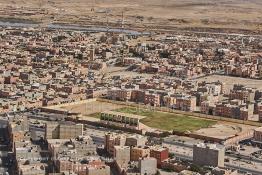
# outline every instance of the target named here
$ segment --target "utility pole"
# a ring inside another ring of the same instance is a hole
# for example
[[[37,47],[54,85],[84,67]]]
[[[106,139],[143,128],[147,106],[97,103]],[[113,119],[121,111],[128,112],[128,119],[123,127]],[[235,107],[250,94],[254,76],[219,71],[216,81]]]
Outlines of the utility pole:
[[[42,12],[43,2],[43,0],[39,0],[38,3],[38,7],[40,11],[41,12]],[[43,22],[43,15],[41,15],[39,27],[41,27],[41,26]]]
[[[38,3],[39,10],[40,9],[42,9],[43,4],[43,0],[39,0]]]
[[[95,11],[94,7],[95,9],[95,0],[93,0],[91,6],[91,12],[94,12]]]
[[[121,27],[121,32],[123,39],[124,42],[124,10],[122,10],[122,14]],[[121,62],[122,65],[124,58],[124,49],[125,49],[123,45],[123,41],[122,43],[122,49]]]
[[[107,36],[109,32],[109,23],[108,14],[109,10],[107,8],[106,10],[106,17],[107,23],[106,21],[107,25],[106,23],[107,31]]]
[[[122,11],[122,15],[121,26],[122,32],[123,34],[124,24],[124,11]]]

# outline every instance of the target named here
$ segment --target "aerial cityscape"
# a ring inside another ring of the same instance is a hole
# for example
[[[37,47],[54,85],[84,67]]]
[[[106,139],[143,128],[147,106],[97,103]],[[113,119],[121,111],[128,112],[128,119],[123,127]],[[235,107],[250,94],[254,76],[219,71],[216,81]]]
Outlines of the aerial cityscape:
[[[262,0],[107,0],[0,0],[0,175],[262,175]]]

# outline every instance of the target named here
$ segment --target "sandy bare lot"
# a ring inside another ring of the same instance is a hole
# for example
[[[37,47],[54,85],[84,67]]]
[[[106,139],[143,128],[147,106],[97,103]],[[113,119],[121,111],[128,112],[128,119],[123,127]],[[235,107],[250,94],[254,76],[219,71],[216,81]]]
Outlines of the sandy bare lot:
[[[227,92],[229,92],[230,89],[232,89],[234,84],[242,84],[252,88],[262,89],[262,80],[257,80],[244,78],[236,77],[225,76],[217,75],[212,75],[210,76],[197,79],[198,82],[202,81],[211,82],[218,81],[218,80],[225,83],[226,91]]]
[[[72,112],[81,113],[83,115],[88,115],[105,111],[110,110],[112,110],[117,109],[123,107],[123,106],[111,103],[102,102],[96,101],[92,102],[89,102],[84,104],[76,105],[72,105],[63,107],[61,108],[66,109]]]
[[[126,26],[131,25],[142,27],[146,30],[148,29],[159,28],[166,26],[196,27],[229,28],[247,29],[260,30],[262,25],[262,0],[256,0],[180,0],[115,0],[26,0],[0,0],[0,17],[8,18],[14,18],[31,19],[39,21],[39,18],[50,19],[50,22],[70,23],[86,25],[91,24],[102,24],[106,22],[108,17],[110,25],[117,27],[121,26],[122,12],[124,12],[124,22]],[[31,12],[37,9],[44,11],[44,15],[26,13],[24,14],[20,12]]]
[[[222,139],[224,139],[235,136],[235,135],[240,133],[243,132],[248,131],[248,130],[256,128],[257,127],[245,125],[238,124],[220,123],[213,126],[209,128],[203,128],[199,130],[194,132],[196,134]]]

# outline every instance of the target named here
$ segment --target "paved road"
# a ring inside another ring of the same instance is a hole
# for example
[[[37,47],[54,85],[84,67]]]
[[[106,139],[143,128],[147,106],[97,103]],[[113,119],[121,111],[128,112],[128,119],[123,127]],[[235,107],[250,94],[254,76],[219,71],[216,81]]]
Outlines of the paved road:
[[[248,172],[253,174],[251,175],[261,175],[262,173],[262,171],[251,169],[243,167],[237,166],[231,164],[225,163],[225,167],[227,168],[236,169],[241,173],[245,173]],[[185,160],[191,162],[193,161],[193,158],[191,156],[181,155],[183,154],[174,153],[175,156],[182,160]]]
[[[261,175],[262,173],[262,171],[254,170],[255,169],[250,169],[246,168],[233,165],[229,164],[225,164],[225,167],[229,168],[236,169],[241,173],[247,173],[245,172],[252,173],[252,175]]]
[[[243,155],[239,154],[240,155],[232,154],[226,154],[227,157],[234,158],[240,158],[244,160],[251,161],[258,163],[262,163],[262,159],[257,158],[253,157],[252,156],[250,160],[250,156]],[[193,145],[187,144],[188,143],[173,142],[175,141],[164,140],[163,143],[173,145],[180,146],[188,148],[193,149]]]

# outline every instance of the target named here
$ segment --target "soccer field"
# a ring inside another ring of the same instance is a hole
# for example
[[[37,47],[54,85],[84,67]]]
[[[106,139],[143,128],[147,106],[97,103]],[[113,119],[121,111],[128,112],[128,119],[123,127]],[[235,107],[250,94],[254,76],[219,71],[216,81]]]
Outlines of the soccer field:
[[[140,120],[143,124],[144,124],[150,127],[165,130],[172,130],[182,132],[190,131],[194,131],[198,130],[202,128],[207,128],[217,123],[216,121],[197,118],[194,117],[177,114],[162,112],[157,111],[153,111],[146,109],[127,107],[123,108],[117,109],[115,111],[126,113],[140,115],[145,116],[147,117]]]

